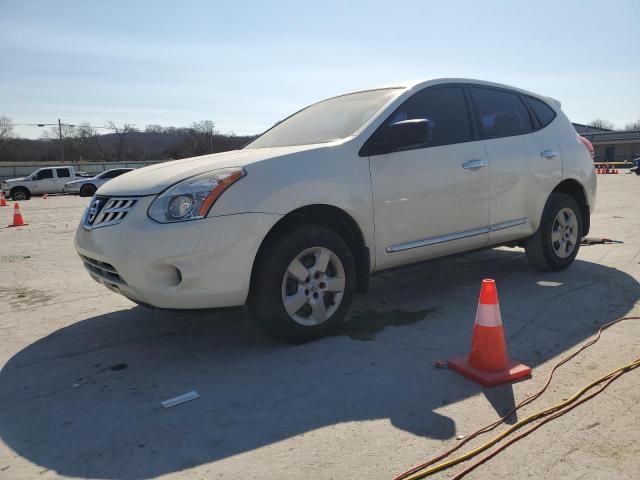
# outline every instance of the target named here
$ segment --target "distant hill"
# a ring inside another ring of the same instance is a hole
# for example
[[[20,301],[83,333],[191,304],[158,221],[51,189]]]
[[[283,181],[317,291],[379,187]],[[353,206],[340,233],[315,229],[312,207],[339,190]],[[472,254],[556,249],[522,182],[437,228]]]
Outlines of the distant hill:
[[[127,133],[118,157],[118,153],[121,137],[115,133],[100,135],[76,135],[63,138],[65,161],[115,161],[156,160],[185,158],[192,156],[238,149],[250,142],[256,136],[239,136],[216,133],[212,135],[189,128],[180,129],[168,128],[161,132],[133,131]],[[60,144],[58,138],[32,140],[18,138],[12,140],[0,154],[0,161],[45,162],[55,162],[60,160]]]

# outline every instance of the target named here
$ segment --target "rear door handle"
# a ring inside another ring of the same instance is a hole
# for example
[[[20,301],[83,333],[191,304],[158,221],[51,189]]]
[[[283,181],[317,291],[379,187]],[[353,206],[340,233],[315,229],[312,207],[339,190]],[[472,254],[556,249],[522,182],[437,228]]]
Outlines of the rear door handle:
[[[484,167],[488,165],[488,162],[485,160],[469,160],[462,164],[462,169],[475,170]]]
[[[541,157],[548,159],[550,159],[556,157],[560,155],[559,152],[558,152],[554,150],[545,150],[540,153]]]

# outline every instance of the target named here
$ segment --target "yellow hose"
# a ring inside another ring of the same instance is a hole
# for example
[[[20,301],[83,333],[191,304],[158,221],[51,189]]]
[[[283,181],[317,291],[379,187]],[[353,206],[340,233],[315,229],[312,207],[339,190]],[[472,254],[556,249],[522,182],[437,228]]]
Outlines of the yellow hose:
[[[465,461],[473,457],[489,448],[519,428],[537,419],[563,408],[568,405],[574,402],[585,393],[592,388],[615,375],[619,373],[630,371],[640,366],[640,358],[628,364],[614,370],[597,379],[581,389],[568,399],[564,401],[529,416],[523,419],[485,443],[470,451],[462,455],[436,465],[419,470],[403,478],[403,480],[414,480],[421,479]]]

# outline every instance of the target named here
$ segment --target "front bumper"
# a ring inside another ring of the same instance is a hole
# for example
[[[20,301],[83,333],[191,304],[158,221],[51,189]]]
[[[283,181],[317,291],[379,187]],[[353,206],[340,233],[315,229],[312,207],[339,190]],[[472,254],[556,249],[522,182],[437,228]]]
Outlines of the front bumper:
[[[134,301],[160,308],[183,309],[212,308],[236,306],[244,304],[248,295],[252,265],[262,240],[271,228],[282,216],[274,214],[244,213],[171,224],[159,224],[147,217],[147,210],[154,197],[142,197],[120,224],[87,230],[81,224],[76,231],[75,245],[91,278]]]

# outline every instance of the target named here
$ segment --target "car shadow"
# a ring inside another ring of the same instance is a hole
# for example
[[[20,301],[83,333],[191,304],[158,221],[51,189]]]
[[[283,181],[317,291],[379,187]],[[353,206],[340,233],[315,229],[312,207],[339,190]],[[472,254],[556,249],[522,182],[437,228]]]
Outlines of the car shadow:
[[[639,282],[622,271],[579,260],[567,271],[549,274],[532,272],[520,250],[495,249],[442,259],[374,276],[369,294],[358,297],[350,319],[334,336],[296,347],[277,343],[254,327],[243,310],[214,313],[152,311],[137,307],[105,314],[77,322],[31,344],[10,359],[0,373],[0,437],[16,453],[42,467],[67,476],[118,479],[149,478],[222,459],[343,422],[388,419],[397,428],[424,437],[446,440],[456,435],[455,421],[437,410],[482,392],[500,415],[514,405],[514,393],[510,384],[486,389],[448,370],[433,368],[433,362],[464,352],[469,345],[480,279],[491,276],[497,281],[510,353],[534,368],[580,343],[602,323],[626,314],[640,295]],[[159,402],[194,389],[201,398],[166,410]]]

